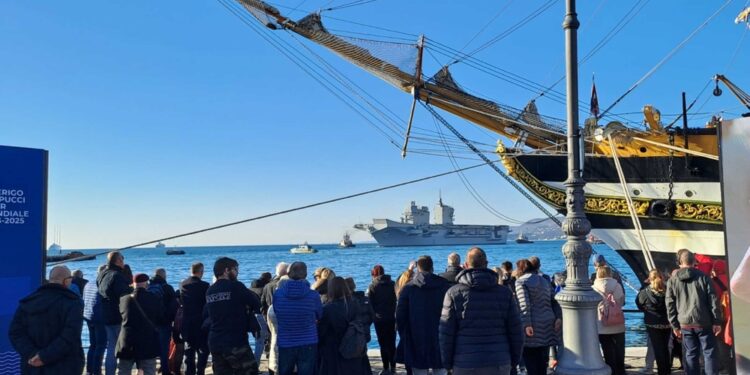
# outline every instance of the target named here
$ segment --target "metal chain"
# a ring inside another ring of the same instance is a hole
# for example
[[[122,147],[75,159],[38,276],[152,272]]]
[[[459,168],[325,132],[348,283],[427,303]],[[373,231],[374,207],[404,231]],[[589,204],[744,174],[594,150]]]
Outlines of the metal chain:
[[[668,201],[670,202],[672,201],[673,195],[674,180],[673,173],[673,168],[674,150],[670,149],[669,152],[669,159],[668,172],[669,180]],[[669,135],[669,144],[674,147],[674,132],[670,130]]]

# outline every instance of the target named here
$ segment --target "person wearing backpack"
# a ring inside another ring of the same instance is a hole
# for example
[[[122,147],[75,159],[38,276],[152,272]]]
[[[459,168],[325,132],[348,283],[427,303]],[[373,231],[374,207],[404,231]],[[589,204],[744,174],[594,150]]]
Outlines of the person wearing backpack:
[[[623,287],[613,277],[612,269],[607,266],[599,266],[596,271],[597,277],[592,287],[597,292],[602,296],[602,300],[599,305],[597,328],[598,326],[599,339],[603,354],[605,363],[610,366],[613,375],[625,375],[625,326],[622,308],[625,303],[625,297]]]
[[[659,270],[655,269],[649,272],[648,285],[642,289],[637,296],[636,303],[638,309],[644,312],[644,321],[646,326],[648,337],[652,345],[659,375],[671,374],[671,358],[669,348],[669,341],[671,337],[671,328],[667,316],[665,297],[666,287],[666,283],[662,274]]]
[[[172,335],[172,325],[175,318],[178,307],[178,303],[176,293],[174,289],[167,281],[167,276],[165,268],[159,268],[154,271],[154,274],[149,283],[147,291],[159,297],[163,307],[163,315],[159,318],[155,322],[159,330],[160,366],[160,374],[170,375],[168,364],[170,340]]]
[[[370,327],[361,320],[362,313],[360,304],[352,299],[351,292],[342,277],[335,277],[330,279],[327,289],[328,293],[327,298],[328,302],[323,307],[323,312],[318,327],[320,363],[318,369],[318,375],[358,375],[371,374],[369,363],[366,352],[367,348],[367,336]]]

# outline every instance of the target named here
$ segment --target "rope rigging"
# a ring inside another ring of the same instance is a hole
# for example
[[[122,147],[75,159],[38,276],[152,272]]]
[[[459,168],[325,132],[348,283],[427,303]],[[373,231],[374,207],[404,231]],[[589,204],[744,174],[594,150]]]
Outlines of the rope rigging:
[[[597,119],[602,117],[618,104],[629,94],[643,82],[650,77],[662,66],[667,62],[691,40],[701,31],[734,0],[727,0],[724,4],[720,6],[718,10],[713,13],[694,30],[683,40],[664,57],[652,68],[638,80],[627,90],[598,116]]]
[[[216,230],[277,216],[307,209],[367,195],[425,181],[453,174],[462,172],[484,166],[487,162],[482,163],[459,169],[444,172],[381,187],[318,202],[295,207],[262,215],[201,229],[148,241],[138,243],[115,249],[114,251],[122,251],[134,248],[185,237]],[[69,259],[56,262],[51,262],[46,265],[53,266],[71,261],[74,259]],[[104,255],[110,252],[110,251],[95,253],[94,256]],[[490,161],[491,165],[499,161]]]

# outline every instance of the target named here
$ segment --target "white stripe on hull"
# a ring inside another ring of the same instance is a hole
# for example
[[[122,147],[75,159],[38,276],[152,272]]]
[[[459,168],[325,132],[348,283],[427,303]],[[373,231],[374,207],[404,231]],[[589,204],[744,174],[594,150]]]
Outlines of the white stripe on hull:
[[[678,249],[687,248],[694,252],[711,256],[725,256],[724,232],[720,231],[696,231],[662,230],[651,229],[643,231],[649,246],[652,251],[671,253],[676,253]],[[642,249],[635,230],[631,229],[592,229],[592,233],[614,249]]]
[[[719,182],[695,182],[685,183],[675,182],[673,189],[673,199],[702,201],[707,202],[721,202],[721,188]],[[627,183],[632,198],[664,199],[668,199],[669,183]],[[605,196],[623,197],[622,189],[619,183],[609,183],[587,182],[584,188],[586,194]],[[565,189],[563,182],[544,181],[544,184],[564,191]],[[634,194],[636,189],[640,194]]]

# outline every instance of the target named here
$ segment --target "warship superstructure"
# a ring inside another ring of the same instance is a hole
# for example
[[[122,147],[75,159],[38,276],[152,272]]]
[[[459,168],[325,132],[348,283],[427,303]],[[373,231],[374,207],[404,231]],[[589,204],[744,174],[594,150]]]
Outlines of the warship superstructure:
[[[416,246],[465,245],[506,244],[509,229],[508,225],[476,225],[454,224],[454,207],[444,205],[441,198],[435,207],[434,223],[429,223],[430,212],[427,206],[417,206],[415,201],[411,201],[400,220],[396,221],[388,219],[373,219],[373,224],[357,224],[353,227],[370,233],[380,246],[389,247]]]

